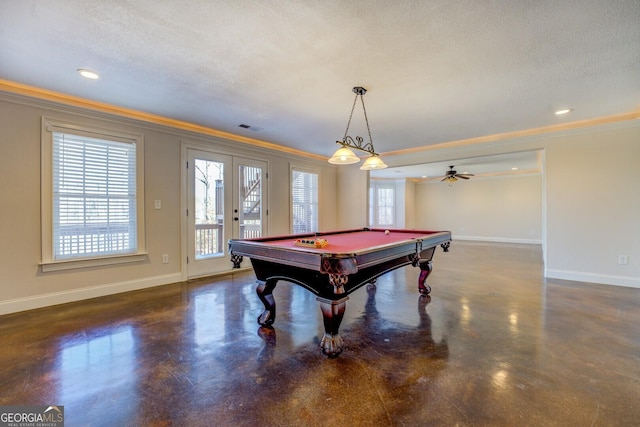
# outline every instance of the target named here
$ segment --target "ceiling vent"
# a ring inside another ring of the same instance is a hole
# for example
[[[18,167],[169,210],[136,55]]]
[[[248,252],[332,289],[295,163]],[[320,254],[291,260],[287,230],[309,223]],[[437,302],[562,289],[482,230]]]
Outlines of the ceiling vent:
[[[254,131],[259,131],[263,129],[263,128],[253,126],[245,124],[241,124],[237,126],[244,129],[248,129]]]

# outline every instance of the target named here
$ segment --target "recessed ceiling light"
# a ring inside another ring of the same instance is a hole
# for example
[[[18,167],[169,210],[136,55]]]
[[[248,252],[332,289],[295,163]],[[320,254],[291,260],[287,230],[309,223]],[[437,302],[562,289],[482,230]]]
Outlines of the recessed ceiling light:
[[[560,109],[555,112],[556,115],[563,115],[568,113],[574,110],[572,109]]]
[[[518,170],[518,167],[512,167],[511,170],[516,171],[514,170]]]
[[[422,177],[423,179],[428,177],[426,176],[428,175],[423,175]]]
[[[86,69],[78,69],[77,72],[82,76],[88,79],[98,79],[99,77],[99,75],[93,71]]]

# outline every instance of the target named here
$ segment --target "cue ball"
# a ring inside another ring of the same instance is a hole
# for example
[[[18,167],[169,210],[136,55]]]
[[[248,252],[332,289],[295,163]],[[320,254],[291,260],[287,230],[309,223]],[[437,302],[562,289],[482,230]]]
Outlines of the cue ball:
[[[389,235],[390,234],[389,230],[385,230],[385,235]]]

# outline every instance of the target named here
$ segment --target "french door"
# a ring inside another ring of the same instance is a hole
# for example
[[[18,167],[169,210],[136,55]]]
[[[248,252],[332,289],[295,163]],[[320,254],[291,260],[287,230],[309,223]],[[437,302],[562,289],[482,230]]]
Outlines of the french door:
[[[230,238],[251,238],[266,235],[266,216],[267,196],[266,176],[267,162],[194,149],[187,149],[187,278],[193,278],[205,276],[229,270],[232,266],[228,252],[227,243]]]

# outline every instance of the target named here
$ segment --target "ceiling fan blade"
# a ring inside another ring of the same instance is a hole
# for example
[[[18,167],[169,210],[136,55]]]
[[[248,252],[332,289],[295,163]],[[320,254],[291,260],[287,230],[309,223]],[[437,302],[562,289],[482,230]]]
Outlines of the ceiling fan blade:
[[[464,175],[457,174],[456,177],[461,178],[467,180],[469,179],[469,177]]]
[[[446,176],[444,177],[439,181],[441,182],[445,181],[450,177]]]

